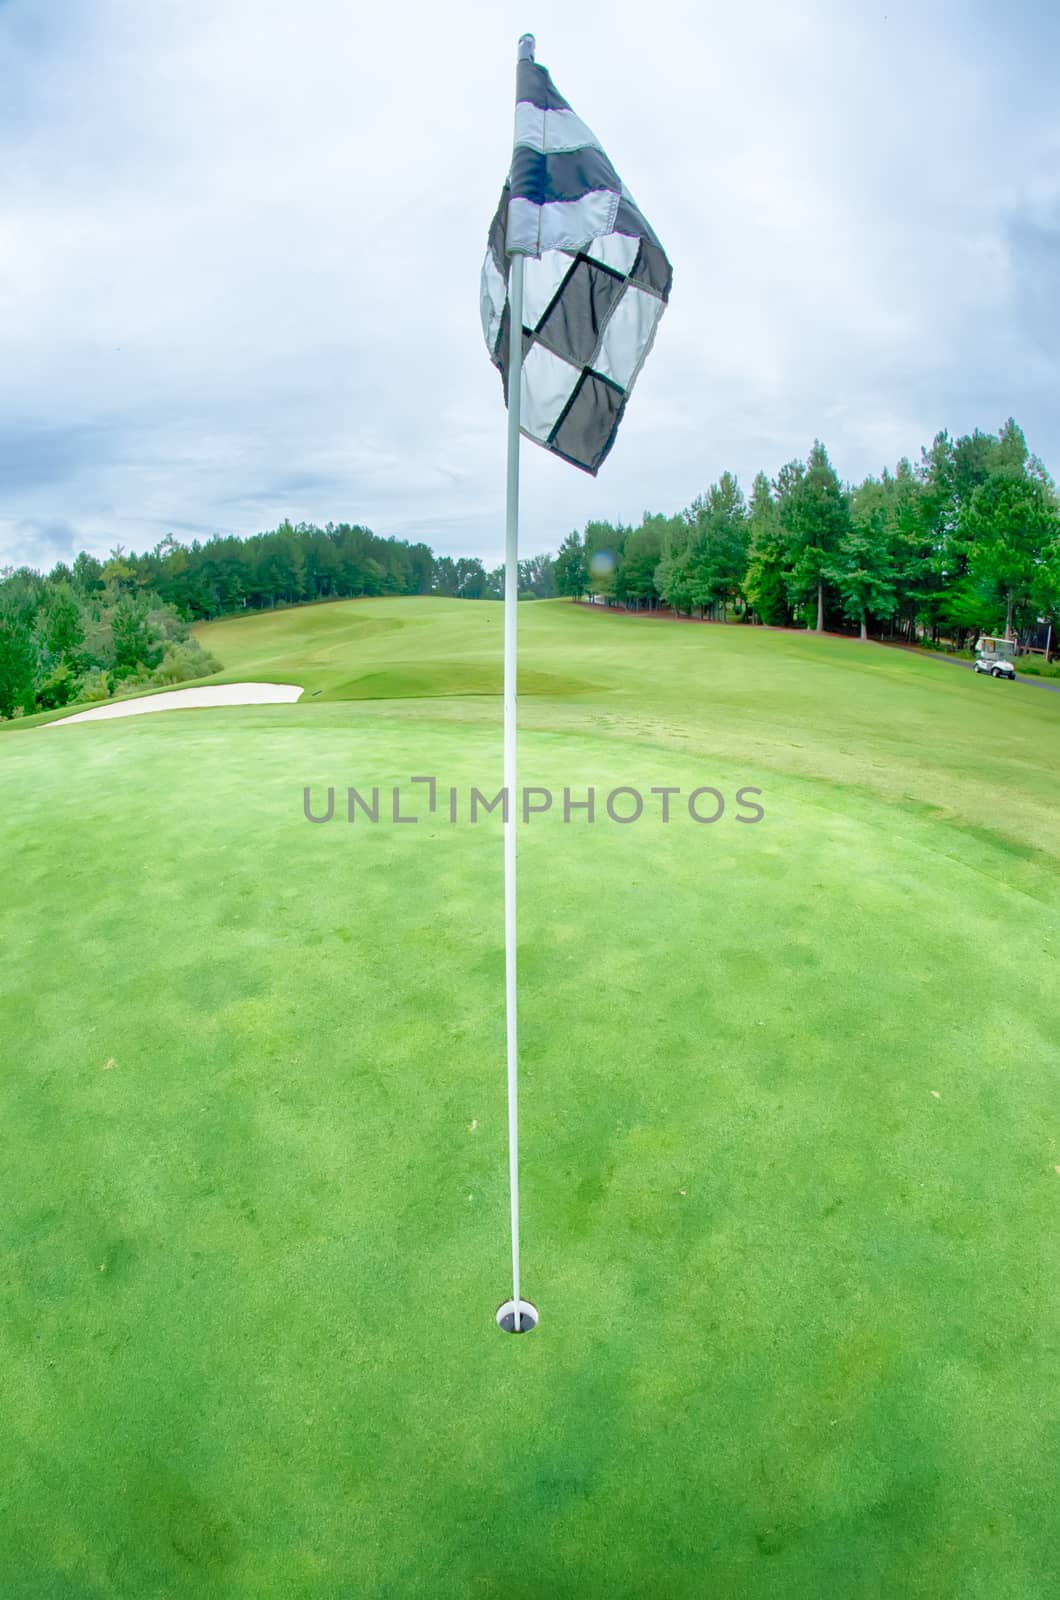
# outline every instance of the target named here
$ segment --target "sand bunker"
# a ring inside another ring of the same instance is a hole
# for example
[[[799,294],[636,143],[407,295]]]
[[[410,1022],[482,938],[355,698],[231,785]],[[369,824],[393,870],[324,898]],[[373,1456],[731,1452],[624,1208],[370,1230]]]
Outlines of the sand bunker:
[[[43,725],[43,727],[55,727],[84,721],[130,716],[177,709],[295,702],[303,693],[302,687],[281,684],[244,682],[173,690],[143,697],[105,703]]]

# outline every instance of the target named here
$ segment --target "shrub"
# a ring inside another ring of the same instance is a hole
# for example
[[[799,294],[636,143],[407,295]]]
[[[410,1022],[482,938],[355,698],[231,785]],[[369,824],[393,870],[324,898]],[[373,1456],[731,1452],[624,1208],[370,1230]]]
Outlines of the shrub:
[[[1052,679],[1060,678],[1060,663],[1051,662],[1046,664],[1043,659],[1032,658],[1020,658],[1016,664],[1018,672],[1027,675]]]
[[[160,662],[152,668],[142,667],[137,671],[124,677],[121,683],[119,693],[124,698],[155,688],[166,687],[209,676],[221,670],[221,663],[196,640],[189,637],[182,641],[170,641],[165,644]]]
[[[37,690],[37,703],[40,708],[46,710],[62,708],[67,705],[74,696],[77,683],[66,662],[61,662],[58,666],[54,667]]]
[[[78,694],[78,700],[96,702],[110,699],[112,692],[112,686],[107,671],[99,669],[92,669],[82,678]]]
[[[209,676],[221,670],[221,662],[193,638],[189,637],[181,641],[167,642],[161,662],[151,675],[152,682],[159,684],[174,684]]]

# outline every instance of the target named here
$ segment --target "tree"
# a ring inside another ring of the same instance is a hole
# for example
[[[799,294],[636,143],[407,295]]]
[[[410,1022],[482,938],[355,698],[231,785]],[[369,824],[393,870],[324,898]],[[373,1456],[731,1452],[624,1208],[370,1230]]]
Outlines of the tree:
[[[838,589],[844,614],[859,625],[861,640],[867,640],[867,617],[888,618],[893,614],[896,601],[893,563],[891,554],[889,493],[884,483],[868,477],[851,496],[849,526],[840,536],[837,554],[831,570],[832,580]]]
[[[75,596],[68,583],[64,582],[53,589],[44,614],[43,627],[43,640],[49,655],[56,660],[67,660],[84,639],[84,626],[80,607]]]
[[[886,470],[882,473],[881,483],[888,505],[889,544],[895,591],[895,602],[891,617],[892,627],[901,620],[911,634],[915,628],[916,619],[927,597],[931,596],[937,581],[936,541],[929,526],[930,514],[923,479],[906,457],[899,460],[894,476]]]
[[[456,597],[458,591],[458,575],[456,563],[450,556],[443,556],[436,559],[434,573],[434,592],[439,595]]]
[[[792,464],[791,489],[781,501],[781,519],[787,535],[789,554],[788,588],[793,600],[802,603],[816,596],[816,631],[822,632],[824,625],[824,592],[842,539],[849,529],[849,505],[823,444],[816,440],[804,469],[797,463]]]
[[[129,676],[142,667],[154,668],[161,662],[162,646],[156,640],[150,625],[147,604],[143,598],[124,595],[116,604],[110,618],[113,643],[115,677],[119,679]]]
[[[563,540],[554,564],[554,576],[557,593],[577,601],[585,593],[588,580],[588,563],[580,533],[575,529]]]
[[[745,581],[746,596],[763,624],[783,627],[790,619],[785,580],[785,546],[777,502],[768,478],[760,471],[754,481],[748,515],[749,560]]]
[[[666,518],[645,512],[640,527],[628,534],[624,546],[622,562],[616,579],[615,596],[626,601],[634,601],[638,607],[646,603],[650,610],[658,601],[660,594],[656,581],[656,573],[662,556],[665,533]]]
[[[1051,561],[1057,545],[1058,527],[1055,498],[1040,478],[1028,476],[1022,468],[1006,467],[991,474],[976,490],[961,515],[961,528],[970,545],[969,570],[972,579],[990,586],[1004,603],[1006,637],[1012,637],[1015,610],[1030,603],[1040,567]]]
[[[747,572],[750,532],[746,503],[736,478],[726,471],[718,482],[712,485],[705,496],[695,500],[686,515],[693,529],[689,545],[695,544],[693,587],[697,588],[700,604],[713,610],[720,606],[723,616],[727,616],[728,606],[743,599]]]
[[[115,594],[131,587],[134,579],[135,569],[127,555],[123,545],[119,543],[110,550],[108,560],[101,569],[101,577],[103,585]]]
[[[1036,572],[1031,597],[1031,602],[1037,616],[1047,623],[1051,623],[1053,636],[1057,634],[1057,625],[1060,620],[1060,543],[1054,543],[1040,564]]]
[[[939,621],[943,629],[962,640],[969,632],[973,635],[990,630],[996,620],[996,602],[967,576],[950,581],[937,597]]]
[[[9,566],[0,570],[0,580],[3,602],[1,615],[8,618],[16,618],[32,628],[38,609],[46,597],[46,586],[38,573],[24,566],[16,569]]]
[[[617,572],[620,565],[628,529],[605,522],[590,521],[586,526],[583,536],[583,545],[588,567],[587,587],[590,592],[608,599],[615,597]]]
[[[661,600],[678,612],[690,609],[681,592],[679,574],[682,554],[687,545],[689,537],[689,527],[684,513],[663,520],[660,557],[654,573],[654,583]]]
[[[487,575],[482,561],[477,558],[460,558],[456,564],[456,592],[459,597],[467,599],[478,599],[484,597],[487,586]]]
[[[305,597],[305,567],[304,540],[286,518],[269,538],[268,571],[274,602],[281,598],[290,605]]]
[[[694,605],[688,574],[689,564],[686,558],[691,532],[686,513],[668,519],[663,538],[661,556],[655,572],[655,585],[662,599],[676,612],[690,614]]]
[[[10,720],[18,708],[29,712],[33,710],[37,671],[37,654],[31,630],[22,618],[10,611],[0,613],[0,716]]]
[[[430,548],[421,541],[408,547],[408,580],[406,592],[410,594],[425,595],[431,592],[435,557]]]
[[[993,454],[995,469],[1012,469],[1018,472],[1023,472],[1028,468],[1029,453],[1024,433],[1011,416],[1001,428]]]
[[[555,576],[555,563],[551,555],[545,554],[528,557],[519,562],[519,589],[521,594],[527,594],[534,598],[547,599],[552,598],[556,595]],[[488,580],[484,593],[488,590]]]
[[[102,565],[96,558],[83,551],[78,554],[73,563],[72,570],[74,582],[79,590],[86,595],[97,592],[103,587]]]
[[[505,566],[501,564],[490,570],[487,575],[487,582],[484,598],[499,601],[503,600],[505,575]]]
[[[995,467],[1005,465],[1004,461],[998,462],[999,439],[976,428],[971,435],[965,435],[958,439],[952,449],[952,479],[957,512],[969,503],[975,492],[988,478]]]

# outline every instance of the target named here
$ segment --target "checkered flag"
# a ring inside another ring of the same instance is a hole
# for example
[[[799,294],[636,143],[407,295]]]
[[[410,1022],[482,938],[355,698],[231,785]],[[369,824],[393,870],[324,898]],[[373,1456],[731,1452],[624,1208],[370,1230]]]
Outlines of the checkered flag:
[[[522,41],[518,65],[515,146],[511,168],[490,231],[482,274],[481,307],[485,341],[507,391],[510,328],[509,269],[512,254],[524,255],[521,433],[594,476],[613,444],[627,399],[651,346],[671,289],[672,269],[662,247],[592,133],[554,87],[547,71],[532,59],[533,41]]]

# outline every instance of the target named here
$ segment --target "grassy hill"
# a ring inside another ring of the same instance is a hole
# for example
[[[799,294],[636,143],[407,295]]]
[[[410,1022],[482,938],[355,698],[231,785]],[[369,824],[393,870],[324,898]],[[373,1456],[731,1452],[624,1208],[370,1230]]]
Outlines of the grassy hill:
[[[4,793],[1,999],[7,1044],[0,1093],[8,1161],[0,1168],[0,1372],[8,1404],[1,1444],[0,1594],[248,1597],[529,1595],[924,1596],[1038,1600],[1056,1566],[1057,1141],[1060,701],[857,642],[599,616],[563,603],[522,607],[521,781],[599,794],[597,821],[563,823],[561,803],[519,831],[525,1291],[541,1309],[540,1329],[516,1341],[491,1325],[507,1284],[500,831],[496,817],[471,825],[462,796],[500,787],[500,606],[406,600],[353,602],[214,623],[203,631],[229,676],[304,683],[297,705],[180,713],[12,733],[0,745]],[[706,786],[730,800],[714,826],[649,802],[636,825],[610,822],[602,798],[614,787]],[[456,824],[407,782],[427,773],[462,797]],[[380,823],[343,820],[349,784],[383,794]],[[337,790],[335,820],[315,827],[303,818],[303,788]],[[764,820],[743,826],[730,799],[742,785],[761,788]],[[387,799],[396,784],[420,822],[394,824]]]
[[[937,660],[854,640],[736,627],[699,627],[611,612],[593,613],[560,600],[520,607],[520,726],[529,731],[565,731],[579,738],[660,747],[784,774],[806,776],[985,828],[998,838],[1030,843],[1060,855],[1056,792],[1060,752],[1060,700],[946,668]],[[218,680],[276,679],[304,686],[305,702],[343,700],[384,702],[348,713],[357,722],[378,716],[499,726],[502,677],[502,609],[497,603],[431,599],[342,602],[228,619],[195,630],[226,665]],[[424,707],[423,699],[446,700],[448,704]]]

